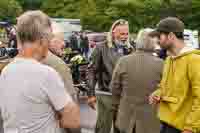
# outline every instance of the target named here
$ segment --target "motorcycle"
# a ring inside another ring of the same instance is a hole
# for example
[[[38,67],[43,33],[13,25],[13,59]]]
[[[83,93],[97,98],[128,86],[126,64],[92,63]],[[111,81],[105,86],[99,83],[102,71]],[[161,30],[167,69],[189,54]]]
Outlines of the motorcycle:
[[[74,83],[74,87],[78,88],[78,97],[81,96],[87,96],[89,90],[88,81],[88,76],[87,78],[88,72],[88,66],[89,62],[80,54],[77,54],[77,55],[71,58],[70,62],[71,66],[70,68],[71,68],[73,83]]]

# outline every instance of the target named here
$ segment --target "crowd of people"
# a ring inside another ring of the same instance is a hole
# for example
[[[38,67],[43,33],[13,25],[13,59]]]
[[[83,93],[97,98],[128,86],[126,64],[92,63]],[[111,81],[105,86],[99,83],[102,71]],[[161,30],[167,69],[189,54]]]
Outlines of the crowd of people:
[[[90,93],[88,102],[91,107],[95,109],[97,102],[97,113],[98,113],[95,133],[108,133],[112,132],[117,133],[154,133],[158,132],[163,133],[198,133],[200,130],[199,115],[200,117],[200,102],[199,81],[200,77],[198,69],[200,64],[199,50],[194,49],[185,44],[183,32],[185,27],[183,22],[177,18],[173,17],[169,17],[162,20],[158,23],[155,31],[149,32],[146,30],[141,30],[137,36],[135,50],[131,46],[129,43],[129,33],[128,22],[124,20],[119,20],[114,23],[109,34],[107,42],[103,45],[96,48],[94,52],[90,69]],[[157,46],[158,44],[161,48],[158,53]]]
[[[90,107],[97,111],[97,120],[95,129],[95,133],[196,133],[200,132],[200,73],[198,69],[200,66],[200,51],[192,48],[185,44],[183,34],[185,27],[183,22],[175,17],[167,17],[158,23],[155,30],[151,31],[143,29],[138,32],[134,47],[130,42],[129,23],[125,19],[120,19],[114,22],[107,36],[106,40],[96,47],[93,52],[88,67],[88,83],[89,89],[87,102]],[[7,65],[2,69],[0,77],[0,108],[3,124],[1,130],[5,133],[81,133],[80,114],[80,108],[78,102],[77,93],[74,87],[71,73],[65,62],[61,59],[65,45],[64,38],[64,32],[58,23],[52,23],[47,15],[40,11],[27,11],[18,18],[16,28],[18,55]],[[75,31],[70,39],[71,43],[71,48],[78,51],[88,58],[88,52],[89,48],[88,39],[85,33],[78,35]]]
[[[86,59],[88,59],[89,45],[89,41],[87,36],[85,32],[72,32],[72,35],[70,37],[69,46],[72,50],[73,51],[77,51],[83,55]]]

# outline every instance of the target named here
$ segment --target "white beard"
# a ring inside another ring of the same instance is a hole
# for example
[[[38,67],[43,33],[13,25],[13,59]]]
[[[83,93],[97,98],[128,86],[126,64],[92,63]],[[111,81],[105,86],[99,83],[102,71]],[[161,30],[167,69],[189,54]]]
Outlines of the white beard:
[[[124,42],[119,40],[116,40],[114,41],[115,45],[121,46],[125,46],[126,44],[124,40]]]

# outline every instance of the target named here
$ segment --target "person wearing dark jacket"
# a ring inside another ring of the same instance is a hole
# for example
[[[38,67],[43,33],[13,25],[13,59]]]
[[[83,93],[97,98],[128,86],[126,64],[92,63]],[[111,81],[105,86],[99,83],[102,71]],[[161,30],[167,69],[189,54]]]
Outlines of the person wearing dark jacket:
[[[136,42],[136,52],[127,56],[121,58],[118,62],[113,73],[112,80],[110,86],[112,90],[113,98],[113,108],[117,113],[117,118],[116,123],[114,123],[121,133],[158,133],[160,129],[160,124],[158,119],[156,116],[156,110],[152,106],[148,104],[148,95],[152,93],[161,80],[161,76],[163,64],[163,60],[153,54],[155,50],[156,46],[155,41],[148,35],[149,31],[141,30],[138,35]]]
[[[110,133],[112,125],[114,115],[112,111],[112,95],[110,87],[109,87],[115,65],[119,58],[130,53],[132,49],[131,44],[130,46],[128,36],[129,34],[128,26],[128,22],[120,19],[114,23],[109,33],[108,32],[108,37],[104,44],[97,46],[92,55],[92,62],[89,68],[89,84],[90,88],[88,101],[89,105],[93,108],[95,108],[96,99],[97,97],[97,114],[98,112],[95,133]],[[99,88],[96,90],[95,92],[95,88]]]
[[[81,51],[82,56],[83,55],[88,59],[89,46],[89,42],[88,38],[85,33],[82,33],[80,37],[81,41],[80,43]]]
[[[79,51],[78,40],[76,35],[75,32],[73,32],[70,38],[71,47],[73,51]]]

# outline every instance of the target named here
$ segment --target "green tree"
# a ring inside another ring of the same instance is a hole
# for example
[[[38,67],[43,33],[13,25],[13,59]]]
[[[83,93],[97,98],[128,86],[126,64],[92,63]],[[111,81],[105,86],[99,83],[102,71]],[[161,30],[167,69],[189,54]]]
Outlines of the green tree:
[[[110,2],[107,0],[82,0],[81,3],[82,7],[81,8],[80,16],[82,24],[84,29],[91,29],[95,31],[108,31],[110,27],[111,23],[111,19],[106,13],[106,9],[109,8],[110,4],[109,6]]]
[[[49,16],[53,17],[70,18],[80,18],[80,6],[81,8],[80,1],[82,0],[44,0],[42,3],[41,9],[45,12],[48,13]]]
[[[198,0],[192,0],[191,9],[190,15],[187,16],[187,24],[188,24],[190,28],[194,29],[198,29],[200,32],[200,23],[199,22],[200,14],[199,10],[200,12],[200,1]]]
[[[80,18],[84,29],[88,29],[96,31],[108,31],[114,21],[121,18],[128,20],[130,24],[130,28],[131,32],[137,32],[140,28],[149,27],[155,27],[156,23],[161,19],[168,16],[177,16],[185,22],[187,28],[196,28],[200,27],[199,24],[198,19],[200,16],[199,12],[200,6],[200,0],[43,0],[41,8],[45,12],[52,17],[71,18]],[[35,0],[38,1],[40,0]]]
[[[34,10],[42,8],[41,7],[42,1],[47,1],[45,0],[18,0],[18,1],[22,7],[24,11],[30,10]]]
[[[12,21],[19,15],[24,11],[28,10],[41,9],[51,17],[68,18],[80,18],[84,29],[88,29],[96,31],[108,31],[114,21],[121,18],[125,19],[129,21],[130,27],[131,32],[137,32],[140,28],[149,27],[154,27],[158,21],[162,18],[169,16],[176,16],[183,20],[187,28],[199,29],[200,25],[199,21],[200,15],[199,11],[200,9],[200,0],[0,0],[0,20],[6,20],[8,19]]]
[[[161,4],[159,0],[150,0],[152,1],[146,0],[125,0],[127,1],[120,2],[120,0],[117,0],[112,3],[117,7],[118,14],[117,16],[127,19],[129,21],[130,25],[131,28],[130,28],[132,32],[136,32],[141,28],[147,27],[151,27],[155,25],[155,24],[160,19],[159,14]]]
[[[0,0],[0,20],[15,22],[16,18],[17,17],[22,13],[22,9],[18,2],[14,0]]]

